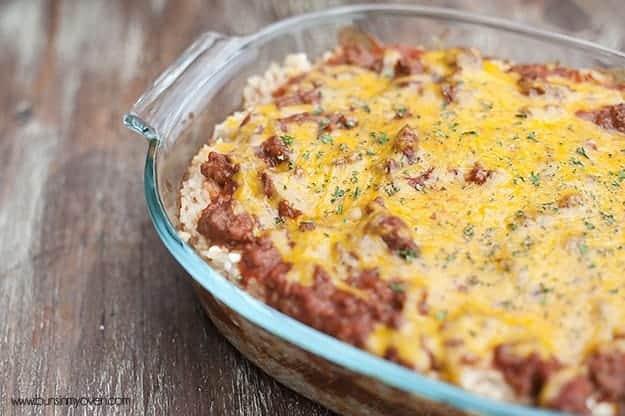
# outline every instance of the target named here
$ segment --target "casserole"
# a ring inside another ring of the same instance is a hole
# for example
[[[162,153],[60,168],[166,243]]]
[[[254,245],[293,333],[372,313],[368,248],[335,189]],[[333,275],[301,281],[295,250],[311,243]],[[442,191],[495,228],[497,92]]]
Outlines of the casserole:
[[[334,46],[337,32],[346,25],[359,26],[386,42],[421,44],[428,46],[455,45],[478,47],[485,53],[524,62],[558,60],[568,66],[610,69],[621,66],[624,58],[619,53],[561,36],[531,30],[496,20],[476,17],[446,10],[399,6],[355,6],[293,18],[270,27],[251,37],[234,39],[212,34],[200,38],[155,84],[140,100],[125,120],[127,125],[145,135],[150,141],[146,171],[146,190],[151,216],[160,235],[172,253],[208,292],[200,291],[203,303],[216,324],[237,348],[272,375],[306,395],[342,413],[430,413],[451,414],[449,405],[462,411],[475,411],[491,414],[511,414],[527,412],[523,407],[495,402],[474,396],[438,381],[430,380],[357,350],[306,327],[259,303],[217,275],[176,234],[177,187],[191,156],[206,139],[206,131],[237,107],[243,83],[249,76],[291,52],[305,51],[313,57]],[[525,44],[521,50],[507,47],[521,41]],[[546,413],[535,409],[535,414]]]

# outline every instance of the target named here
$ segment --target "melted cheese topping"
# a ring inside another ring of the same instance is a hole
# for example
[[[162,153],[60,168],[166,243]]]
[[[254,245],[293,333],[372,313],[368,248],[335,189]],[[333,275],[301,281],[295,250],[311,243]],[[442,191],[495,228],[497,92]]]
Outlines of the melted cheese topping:
[[[483,58],[454,72],[459,50],[427,51],[422,57],[427,73],[396,79],[358,67],[317,65],[297,85],[304,90],[320,85],[321,102],[279,108],[272,103],[253,106],[249,121],[239,128],[240,117],[227,120],[225,125],[236,131],[233,138],[213,144],[210,149],[229,155],[241,168],[235,179],[239,186],[234,196],[242,208],[257,217],[260,234],[268,233],[285,259],[293,264],[287,278],[310,285],[314,264],[322,265],[339,288],[359,293],[346,282],[349,267],[378,269],[383,280],[403,280],[407,298],[403,325],[398,329],[379,326],[369,338],[367,349],[381,355],[392,345],[403,360],[425,369],[431,352],[446,378],[458,382],[463,362],[489,363],[496,345],[513,342],[526,350],[554,356],[567,365],[578,366],[590,350],[625,331],[625,234],[622,227],[625,211],[625,137],[575,116],[575,112],[623,102],[622,92],[591,82],[576,83],[557,76],[548,77],[549,91],[545,95],[527,96],[518,91],[518,76],[503,62]],[[404,258],[390,251],[381,238],[367,230],[365,208],[375,197],[383,197],[388,212],[404,220],[421,252],[417,258]],[[320,135],[317,121],[289,123],[284,133],[277,119],[303,112],[341,113],[358,121],[356,127],[339,129]],[[288,142],[291,162],[270,169],[258,155],[258,146],[273,134]],[[419,139],[416,162],[411,164],[394,148],[395,135],[406,124],[417,130]],[[494,173],[481,185],[464,180],[476,162]],[[457,83],[456,99],[447,105],[441,94],[440,78],[448,76]],[[284,199],[304,214],[294,220],[278,218],[277,202]],[[278,195],[270,200],[264,195],[258,175],[261,171],[268,172]],[[433,169],[424,186],[411,187],[406,178],[420,175]],[[297,228],[302,221],[314,222],[316,229],[302,232]],[[426,292],[428,313],[419,313],[418,304]],[[399,166],[388,174],[383,167],[393,158]]]

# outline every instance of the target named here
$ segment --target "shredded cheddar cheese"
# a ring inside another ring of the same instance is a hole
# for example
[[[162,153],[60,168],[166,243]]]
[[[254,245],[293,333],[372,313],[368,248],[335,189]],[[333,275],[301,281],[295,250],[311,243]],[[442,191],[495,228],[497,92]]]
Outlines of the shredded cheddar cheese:
[[[318,100],[281,105],[271,101],[245,109],[250,119],[243,123],[233,117],[225,121],[234,134],[210,144],[209,150],[229,156],[240,168],[233,178],[237,185],[232,197],[240,211],[249,213],[255,220],[255,235],[267,235],[289,267],[286,280],[312,286],[315,267],[321,266],[336,287],[358,298],[368,296],[349,279],[355,271],[375,269],[392,290],[406,295],[398,327],[377,323],[363,347],[382,356],[392,350],[396,360],[458,384],[466,365],[489,367],[497,345],[514,345],[519,355],[534,353],[541,357],[555,357],[566,368],[582,369],[587,356],[625,331],[625,134],[604,128],[576,114],[623,102],[623,92],[590,78],[580,80],[556,73],[534,79],[529,93],[519,88],[521,76],[507,62],[482,58],[473,51],[451,49],[424,52],[420,57],[424,72],[399,76],[354,65],[319,63],[286,89],[285,95],[317,89]],[[376,214],[400,218],[415,248],[393,249],[371,226]],[[288,150],[288,161],[271,166],[259,155],[264,141],[276,136]],[[398,149],[398,139],[406,125],[415,136],[412,158]],[[278,203],[285,200],[298,213],[293,218],[279,214]],[[268,197],[259,177],[263,172],[270,180],[275,193]],[[344,115],[342,125],[328,127],[334,114]],[[446,99],[444,85],[453,87],[453,98]],[[383,202],[375,209],[370,208],[377,198]],[[295,114],[308,114],[296,121]]]

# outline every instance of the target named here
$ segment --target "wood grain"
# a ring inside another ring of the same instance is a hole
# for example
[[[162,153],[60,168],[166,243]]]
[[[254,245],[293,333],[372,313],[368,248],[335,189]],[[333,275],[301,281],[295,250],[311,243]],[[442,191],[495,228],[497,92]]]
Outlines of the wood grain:
[[[122,128],[121,116],[152,79],[202,31],[213,30],[235,33],[251,33],[274,19],[338,3],[334,1],[269,1],[261,2],[222,0],[60,1],[14,0],[0,2],[0,229],[0,415],[128,414],[231,415],[325,415],[329,412],[280,385],[255,368],[226,343],[203,314],[192,292],[188,276],[172,259],[158,239],[149,220],[142,193],[142,173],[145,143]],[[599,2],[523,0],[511,1],[446,0],[437,4],[503,16],[549,28],[556,28],[617,48],[625,49],[624,13],[617,0]],[[132,403],[117,407],[12,407],[10,398],[34,396],[128,396]]]

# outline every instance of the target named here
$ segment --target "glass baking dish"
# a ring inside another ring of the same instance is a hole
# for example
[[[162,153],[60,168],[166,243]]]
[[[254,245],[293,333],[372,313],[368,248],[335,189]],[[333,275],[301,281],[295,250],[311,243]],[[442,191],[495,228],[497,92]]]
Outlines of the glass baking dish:
[[[243,87],[248,77],[262,73],[272,61],[280,62],[289,53],[306,52],[312,60],[335,46],[339,31],[347,26],[352,26],[387,43],[403,43],[428,47],[466,46],[478,48],[485,54],[527,63],[557,61],[567,66],[619,71],[625,67],[625,54],[584,41],[493,18],[478,16],[446,9],[415,6],[374,4],[343,7],[294,17],[275,23],[252,35],[237,38],[215,33],[204,33],[157,79],[124,117],[125,126],[149,139],[145,170],[145,191],[149,213],[160,237],[170,252],[192,277],[202,304],[218,328],[241,352],[275,378],[297,391],[339,412],[349,414],[415,414],[442,415],[474,413],[493,415],[554,415],[554,412],[486,399],[446,383],[425,377],[337,340],[274,310],[246,293],[217,272],[177,236],[177,194],[179,185],[188,163],[203,143],[211,137],[213,126],[240,107]]]

